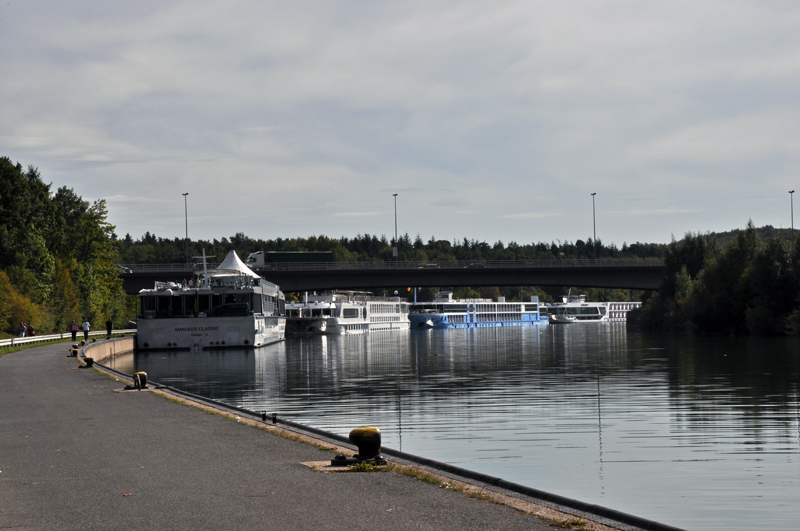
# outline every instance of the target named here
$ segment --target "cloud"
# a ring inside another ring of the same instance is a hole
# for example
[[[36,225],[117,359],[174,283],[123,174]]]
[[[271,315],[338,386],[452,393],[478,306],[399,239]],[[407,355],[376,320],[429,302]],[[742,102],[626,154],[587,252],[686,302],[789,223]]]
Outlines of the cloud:
[[[109,198],[109,217],[119,233],[183,235],[183,193],[189,191],[189,231],[197,237],[218,238],[240,232],[259,238],[319,235],[394,234],[394,192],[400,232],[492,241],[573,240],[592,234],[591,192],[596,192],[596,223],[604,241],[669,241],[671,233],[739,228],[751,218],[765,224],[788,225],[785,191],[794,188],[800,160],[800,35],[800,5],[750,1],[689,3],[507,1],[493,6],[477,1],[410,2],[391,4],[338,1],[324,3],[169,1],[126,4],[37,0],[0,6],[0,77],[0,155],[39,167],[45,180],[71,187],[86,198]]]

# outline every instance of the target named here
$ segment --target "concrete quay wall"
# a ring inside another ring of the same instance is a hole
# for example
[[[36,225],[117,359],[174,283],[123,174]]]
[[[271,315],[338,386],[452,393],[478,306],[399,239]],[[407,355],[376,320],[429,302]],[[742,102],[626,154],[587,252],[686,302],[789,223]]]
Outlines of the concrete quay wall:
[[[82,350],[83,357],[91,357],[94,362],[100,363],[105,365],[114,366],[110,363],[113,359],[115,363],[126,357],[132,358],[134,353],[134,345],[135,337],[131,336],[116,338],[108,340],[91,343],[87,343]]]

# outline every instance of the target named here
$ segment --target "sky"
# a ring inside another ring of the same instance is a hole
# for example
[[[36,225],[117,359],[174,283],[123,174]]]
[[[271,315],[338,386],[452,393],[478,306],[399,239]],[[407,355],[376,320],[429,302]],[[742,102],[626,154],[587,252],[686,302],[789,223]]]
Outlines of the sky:
[[[622,0],[536,1],[407,0],[402,2],[197,0],[185,1],[6,0],[0,4],[0,156],[37,169],[54,190],[65,185],[89,201],[104,199],[117,235],[179,237],[220,239],[239,233],[260,239],[371,234],[393,237],[395,230],[412,238],[527,243],[597,239],[606,244],[666,243],[689,232],[725,231],[753,224],[789,228],[793,222],[793,191],[800,184],[800,2],[755,0],[647,2]]]

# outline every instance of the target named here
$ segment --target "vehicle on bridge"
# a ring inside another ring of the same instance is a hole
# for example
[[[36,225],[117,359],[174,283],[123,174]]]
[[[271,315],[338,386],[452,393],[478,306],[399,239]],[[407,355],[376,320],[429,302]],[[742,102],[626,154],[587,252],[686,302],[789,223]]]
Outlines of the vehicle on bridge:
[[[383,331],[409,330],[410,324],[408,319],[409,305],[405,300],[398,297],[380,297],[364,291],[337,291],[333,293],[318,295],[306,295],[303,302],[287,303],[286,308],[287,321],[286,326],[286,336],[293,336],[331,334],[352,334]]]
[[[453,299],[453,292],[438,292],[433,302],[420,302],[412,304],[409,316],[412,329],[420,329],[433,328],[441,329],[454,328],[468,328],[514,326],[539,326],[548,324],[547,316],[542,314],[538,296],[532,296],[530,302],[506,302],[502,296],[496,303],[490,299]]]
[[[262,251],[257,251],[249,254],[246,261],[246,265],[251,268],[268,268],[277,264],[282,264],[291,263],[295,264],[316,263],[329,263],[333,262],[333,253],[330,251],[269,251],[265,253]]]
[[[154,289],[144,289],[139,292],[140,307],[137,322],[137,349],[195,349],[232,347],[243,348],[264,346],[284,339],[286,323],[284,295],[277,285],[266,281],[247,267],[234,251],[230,251],[225,260],[215,269],[207,271],[191,284],[171,282],[156,282]]]

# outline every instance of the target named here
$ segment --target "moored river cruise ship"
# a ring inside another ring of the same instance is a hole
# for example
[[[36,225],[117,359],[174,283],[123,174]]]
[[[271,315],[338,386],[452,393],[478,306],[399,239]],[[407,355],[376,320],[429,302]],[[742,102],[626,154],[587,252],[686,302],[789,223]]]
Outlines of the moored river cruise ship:
[[[550,324],[596,323],[609,322],[609,318],[608,303],[602,302],[587,302],[584,295],[576,295],[568,294],[561,302],[547,303],[546,310],[549,316]]]
[[[264,346],[284,339],[286,322],[284,295],[277,285],[264,280],[245,265],[234,251],[230,251],[225,260],[215,269],[206,271],[192,283],[156,282],[155,288],[142,290],[139,294],[139,312],[137,322],[137,348],[141,350],[152,349],[194,349],[234,347],[243,348]]]
[[[397,297],[380,297],[368,292],[352,291],[337,291],[332,293],[305,295],[303,302],[287,303],[286,308],[286,336],[318,335],[323,334],[353,334],[370,332],[408,330],[410,326],[408,317],[409,305],[406,301]]]
[[[412,304],[411,311],[409,318],[412,329],[420,329],[433,328],[441,329],[454,328],[468,328],[514,326],[539,326],[548,324],[547,317],[541,313],[538,297],[532,296],[530,302],[506,302],[502,297],[496,302],[489,299],[453,299],[453,292],[438,292],[433,302],[420,302]]]

